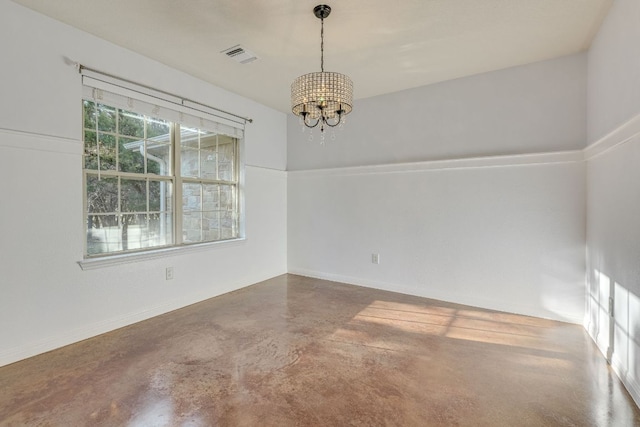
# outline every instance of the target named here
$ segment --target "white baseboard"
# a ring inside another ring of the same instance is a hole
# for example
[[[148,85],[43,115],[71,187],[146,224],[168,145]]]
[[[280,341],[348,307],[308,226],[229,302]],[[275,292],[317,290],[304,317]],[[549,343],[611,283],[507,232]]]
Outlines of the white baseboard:
[[[538,308],[511,302],[507,303],[485,298],[470,297],[465,295],[460,295],[427,288],[422,289],[399,283],[391,283],[363,278],[290,267],[288,273],[314,278],[333,281],[382,290],[427,298],[487,309],[566,322],[582,325],[583,321],[583,317],[564,313],[555,313],[546,311],[542,311]]]
[[[172,300],[141,311],[94,323],[54,336],[49,337],[20,346],[0,351],[0,366],[6,365],[50,351],[130,325],[215,297],[255,284],[286,273],[285,271],[275,271],[264,275],[246,278],[241,282],[230,284],[222,288],[217,288],[215,292],[204,292],[188,295],[181,298]]]
[[[615,374],[621,381],[638,407],[640,408],[640,385],[633,377],[629,375],[628,371],[620,360],[616,357],[614,352],[610,365]],[[607,359],[607,350],[602,348],[598,343],[597,339],[587,330],[589,336],[594,343],[604,359]]]
[[[629,375],[625,367],[614,357],[611,364],[612,369],[621,380],[623,384],[627,390],[638,407],[640,408],[640,385],[633,377]]]

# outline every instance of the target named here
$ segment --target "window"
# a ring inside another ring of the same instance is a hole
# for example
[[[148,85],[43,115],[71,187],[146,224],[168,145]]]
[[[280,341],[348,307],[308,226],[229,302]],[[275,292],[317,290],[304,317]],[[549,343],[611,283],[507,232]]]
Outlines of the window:
[[[122,102],[106,103],[103,91],[88,87],[83,100],[84,180],[84,214],[86,238],[85,257],[90,257],[241,238],[240,192],[240,140],[236,131],[206,120],[196,120],[209,127],[194,126],[186,120],[174,121],[161,117],[159,106],[152,106],[151,115],[140,112],[145,103],[114,95],[112,100],[125,102],[127,108],[122,108]],[[179,113],[177,117],[184,119],[186,115]]]

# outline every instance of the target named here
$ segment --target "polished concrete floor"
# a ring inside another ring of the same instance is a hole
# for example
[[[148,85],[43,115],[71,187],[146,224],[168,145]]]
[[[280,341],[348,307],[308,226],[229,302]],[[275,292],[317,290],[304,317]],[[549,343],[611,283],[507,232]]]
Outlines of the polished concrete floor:
[[[286,275],[73,345],[0,368],[0,426],[528,426],[640,426],[640,412],[580,326],[561,323],[301,277]]]

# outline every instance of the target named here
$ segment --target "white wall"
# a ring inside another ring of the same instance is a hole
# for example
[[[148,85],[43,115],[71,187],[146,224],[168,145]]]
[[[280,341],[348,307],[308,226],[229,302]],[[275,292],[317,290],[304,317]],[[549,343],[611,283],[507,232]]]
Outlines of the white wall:
[[[622,379],[638,405],[640,404],[640,96],[640,3],[636,0],[616,0],[593,43],[588,55],[588,114],[590,147],[586,150],[588,187],[587,226],[587,311],[585,326],[604,354],[609,351],[613,368]],[[608,316],[609,297],[614,298],[614,319]]]
[[[451,161],[359,168],[290,172],[288,185],[289,249],[289,272],[512,312],[575,322],[582,322],[584,299],[584,167],[579,152],[561,155],[480,159],[463,162]],[[380,265],[371,264],[371,253],[380,253]]]
[[[581,323],[584,313],[585,172],[581,151],[586,141],[586,54],[578,54],[552,60],[479,75],[359,101],[344,130],[338,132],[336,141],[309,143],[292,114],[288,120],[288,164],[289,172],[288,195],[288,265],[291,272],[508,311]],[[381,265],[371,264],[371,253],[381,253]],[[378,164],[387,166],[352,167]]]
[[[626,122],[640,111],[640,43],[635,42],[640,40],[640,2],[636,0],[614,0],[609,12],[592,44],[588,54],[588,143],[593,143]]]
[[[0,191],[3,196],[0,223],[0,365],[82,339],[286,272],[286,118],[284,114],[205,83],[185,74],[45,17],[6,0],[0,0],[0,36],[3,54],[0,85]],[[163,258],[86,271],[82,271],[76,262],[82,259],[83,238],[82,197],[81,78],[65,58],[117,75],[253,118],[246,131],[246,241],[219,245],[200,251],[178,254]],[[174,266],[175,279],[164,280],[166,266]]]
[[[580,149],[586,145],[586,55],[583,53],[445,82],[381,96],[356,101],[353,112],[347,118],[347,126],[335,132],[336,138],[333,142],[329,131],[324,145],[319,144],[319,131],[315,130],[314,142],[308,143],[309,130],[303,133],[299,121],[291,114],[288,120],[288,170],[294,170],[410,162],[493,155],[521,154]]]

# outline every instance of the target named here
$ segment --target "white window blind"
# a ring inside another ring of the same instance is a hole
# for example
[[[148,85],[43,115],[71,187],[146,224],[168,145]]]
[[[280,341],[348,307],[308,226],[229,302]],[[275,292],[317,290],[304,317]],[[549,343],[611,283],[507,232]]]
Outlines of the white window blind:
[[[153,89],[82,67],[81,68],[83,91],[83,98],[153,117],[159,118],[186,126],[206,130],[240,139],[244,136],[245,123],[250,120],[189,100],[168,93]]]

